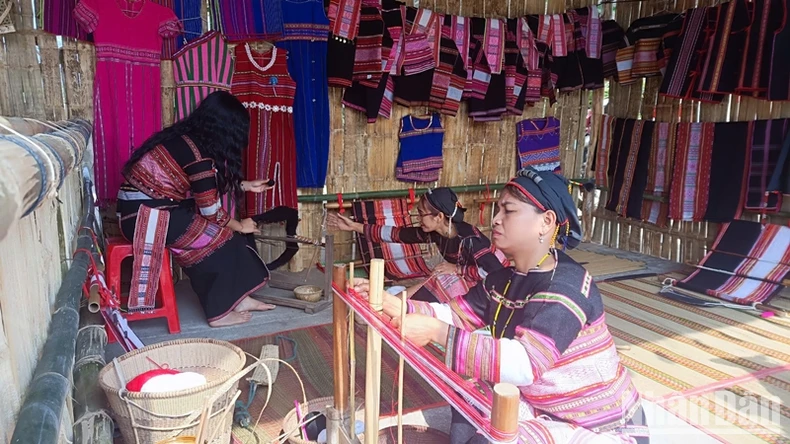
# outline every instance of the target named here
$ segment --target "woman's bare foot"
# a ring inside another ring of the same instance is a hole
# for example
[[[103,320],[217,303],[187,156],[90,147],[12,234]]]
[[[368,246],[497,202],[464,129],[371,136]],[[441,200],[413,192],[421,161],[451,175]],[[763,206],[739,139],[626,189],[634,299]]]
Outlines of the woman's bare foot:
[[[252,318],[252,314],[248,312],[242,312],[232,311],[223,317],[213,321],[209,322],[210,327],[222,327],[246,323]]]
[[[237,312],[258,311],[266,311],[271,310],[276,308],[276,306],[259,301],[253,298],[248,296],[237,305],[233,310]]]

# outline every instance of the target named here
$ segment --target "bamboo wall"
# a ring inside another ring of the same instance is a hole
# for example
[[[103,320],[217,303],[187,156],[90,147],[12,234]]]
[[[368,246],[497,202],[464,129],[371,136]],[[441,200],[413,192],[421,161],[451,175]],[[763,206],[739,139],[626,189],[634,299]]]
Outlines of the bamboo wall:
[[[515,172],[515,124],[519,119],[552,115],[560,118],[563,168],[567,177],[591,177],[590,166],[585,163],[584,150],[594,151],[602,112],[616,117],[653,118],[662,121],[721,121],[790,116],[790,105],[770,103],[753,99],[735,97],[723,104],[709,105],[658,97],[659,78],[651,78],[640,84],[625,86],[607,82],[607,88],[593,92],[583,91],[559,94],[557,103],[551,106],[544,102],[526,110],[522,117],[508,117],[501,122],[475,123],[468,118],[465,103],[456,118],[441,116],[445,131],[444,154],[445,165],[437,185],[465,185],[503,182]],[[0,91],[10,92],[0,95],[0,114],[52,119],[92,116],[93,50],[90,44],[66,40],[59,49],[55,37],[31,30],[32,14],[31,0],[15,0],[20,4],[17,29],[22,31],[2,37],[5,44],[0,52]],[[362,114],[340,106],[342,90],[330,88],[331,136],[330,163],[326,189],[328,193],[401,189],[414,185],[394,180],[394,167],[398,149],[399,119],[409,113],[426,113],[427,109],[408,109],[395,105],[391,119],[368,124]],[[703,255],[716,228],[705,223],[675,222],[666,228],[625,220],[603,209],[606,192],[579,196],[587,239],[617,248],[682,261],[696,261]],[[553,13],[590,4],[592,0],[414,0],[415,6],[426,7],[442,13],[489,17],[515,17],[532,13]],[[650,0],[639,2],[627,0],[615,7],[612,3],[604,5],[604,18],[615,18],[625,29],[635,19],[664,11],[681,11],[717,0]],[[321,204],[302,204],[300,210],[302,221],[299,234],[314,238],[322,236],[325,213]],[[173,80],[171,63],[163,62],[162,76],[164,120],[168,123],[172,121]],[[468,208],[467,221],[481,222],[479,203],[487,193],[468,193],[461,196],[462,203]],[[313,249],[309,246],[303,249],[292,264],[292,269],[300,269],[313,261]],[[339,257],[346,259],[351,253],[350,236],[342,235],[336,237],[340,248]],[[585,119],[590,108],[593,116],[591,141],[585,146]],[[490,224],[492,205],[488,204],[483,211],[482,226]],[[264,247],[265,256],[279,255],[280,246]],[[317,194],[324,190],[302,189],[301,194]],[[41,63],[36,60],[36,47],[41,52]],[[268,229],[276,234],[282,230],[275,227]],[[604,110],[605,95],[610,102]]]

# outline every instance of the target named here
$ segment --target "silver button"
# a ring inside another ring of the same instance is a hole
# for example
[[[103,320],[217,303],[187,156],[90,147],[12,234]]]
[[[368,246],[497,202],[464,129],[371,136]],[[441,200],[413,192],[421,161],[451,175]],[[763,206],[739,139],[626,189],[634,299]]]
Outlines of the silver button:
[[[316,102],[316,99],[312,99],[312,102]]]

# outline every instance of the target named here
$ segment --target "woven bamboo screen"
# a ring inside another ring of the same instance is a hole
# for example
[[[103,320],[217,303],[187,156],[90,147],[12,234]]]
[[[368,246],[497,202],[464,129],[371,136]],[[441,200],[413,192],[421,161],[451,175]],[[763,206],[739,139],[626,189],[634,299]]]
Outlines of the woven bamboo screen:
[[[590,165],[585,162],[585,152],[594,150],[600,124],[600,116],[605,112],[617,117],[655,119],[661,121],[723,121],[790,116],[790,105],[734,97],[720,105],[708,105],[658,97],[659,78],[651,78],[643,83],[624,87],[608,81],[606,89],[558,94],[558,103],[550,107],[546,101],[526,110],[522,117],[508,117],[500,122],[476,123],[469,120],[465,103],[456,118],[441,116],[445,130],[444,165],[438,185],[471,185],[505,182],[515,171],[515,124],[519,119],[552,116],[560,118],[563,169],[569,178],[591,177]],[[55,36],[32,30],[33,14],[32,0],[16,0],[15,21],[17,32],[0,36],[4,44],[0,49],[0,115],[23,116],[56,120],[75,117],[92,118],[93,48],[91,44],[64,39],[60,48]],[[331,143],[329,172],[326,185],[328,193],[405,189],[415,185],[394,180],[394,168],[398,150],[399,119],[409,113],[424,114],[428,109],[395,106],[391,118],[368,125],[361,113],[340,106],[342,90],[330,89],[330,123]],[[587,239],[617,248],[682,261],[696,261],[703,255],[717,228],[704,223],[674,222],[667,228],[625,220],[603,210],[606,192],[579,196]],[[517,17],[527,14],[554,13],[591,4],[592,0],[414,0],[415,6],[425,7],[441,13],[488,17]],[[603,18],[615,18],[625,29],[635,19],[665,10],[680,11],[714,1],[679,0],[675,1],[650,0],[642,2],[626,1],[618,5],[604,4]],[[322,204],[302,204],[300,235],[319,239],[323,231],[324,212]],[[467,220],[485,227],[490,223],[492,204],[485,204],[481,217],[480,201],[486,199],[488,193],[468,193],[461,196],[462,203],[468,208]],[[174,89],[171,62],[162,62],[163,114],[166,123],[172,122]],[[349,259],[352,248],[349,235],[342,234],[335,237],[340,250],[335,257]],[[304,248],[291,265],[299,270],[315,260],[312,248]],[[589,142],[585,142],[586,116],[592,109],[592,133]],[[301,189],[300,194],[323,194],[321,189]],[[279,247],[272,247],[266,256],[279,254]],[[784,223],[782,218],[773,218],[776,223]],[[604,111],[604,98],[610,100]]]

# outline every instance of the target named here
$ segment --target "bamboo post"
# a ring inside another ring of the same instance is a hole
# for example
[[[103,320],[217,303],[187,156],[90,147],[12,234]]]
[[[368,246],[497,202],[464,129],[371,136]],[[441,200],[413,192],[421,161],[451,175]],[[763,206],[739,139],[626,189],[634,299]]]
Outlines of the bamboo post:
[[[494,386],[494,394],[491,419],[491,424],[494,429],[504,434],[516,436],[518,431],[519,405],[520,393],[518,389],[515,385],[506,383],[499,383]]]
[[[346,319],[348,314],[348,308],[339,296],[334,295],[333,303],[334,347],[333,353],[334,363],[334,406],[342,415],[346,410],[348,395],[348,365],[349,361],[347,348],[349,331]],[[346,289],[346,267],[342,264],[333,266],[332,280],[335,285],[342,289]]]
[[[356,367],[355,344],[355,314],[353,310],[349,310],[348,325],[347,329],[349,333],[348,338],[349,375],[349,412],[350,414],[348,428],[349,426],[349,437],[355,437],[356,433]],[[349,263],[349,277],[347,283],[347,288],[353,286],[354,278],[354,262]]]
[[[107,338],[102,316],[83,309],[80,318],[80,328],[77,334],[75,356],[76,361],[72,375],[74,383],[73,395],[74,399],[74,414],[75,422],[73,428],[75,444],[84,444],[112,442],[114,427],[113,420],[109,417],[107,400],[98,382],[98,376],[105,363],[104,354]]]
[[[403,444],[403,391],[404,369],[404,359],[402,354],[399,359],[398,386],[398,410],[397,414],[398,444]],[[404,325],[406,313],[408,294],[406,290],[401,293],[401,313],[400,336],[401,343],[403,343],[405,339],[404,330]]]
[[[372,327],[368,325],[367,338],[366,386],[365,401],[365,444],[378,444],[379,424],[380,394],[381,366],[381,337]],[[370,277],[369,300],[372,310],[379,313],[382,311],[382,306],[384,279],[384,259],[372,259],[370,266]]]

